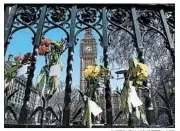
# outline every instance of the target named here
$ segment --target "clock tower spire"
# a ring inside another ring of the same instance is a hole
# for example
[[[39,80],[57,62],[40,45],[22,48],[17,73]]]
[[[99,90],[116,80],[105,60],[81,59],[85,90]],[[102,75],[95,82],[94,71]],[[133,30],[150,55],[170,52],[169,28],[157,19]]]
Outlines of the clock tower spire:
[[[80,63],[81,61],[80,66],[80,89],[83,93],[85,91],[86,87],[86,81],[84,75],[84,71],[87,67],[87,66],[91,65],[95,65],[97,61],[97,54],[96,41],[92,33],[92,29],[90,28],[89,28],[85,30],[85,35],[81,42],[80,49]]]

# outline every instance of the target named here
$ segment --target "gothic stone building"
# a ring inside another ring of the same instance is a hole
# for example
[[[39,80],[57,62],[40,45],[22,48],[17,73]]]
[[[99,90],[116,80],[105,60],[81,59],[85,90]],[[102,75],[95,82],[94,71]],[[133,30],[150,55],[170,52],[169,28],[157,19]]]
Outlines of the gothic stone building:
[[[92,34],[92,29],[90,28],[85,30],[85,35],[81,42],[80,51],[80,88],[82,92],[84,92],[86,87],[86,83],[84,75],[84,71],[87,67],[89,65],[93,65],[97,63],[97,54],[96,41]]]

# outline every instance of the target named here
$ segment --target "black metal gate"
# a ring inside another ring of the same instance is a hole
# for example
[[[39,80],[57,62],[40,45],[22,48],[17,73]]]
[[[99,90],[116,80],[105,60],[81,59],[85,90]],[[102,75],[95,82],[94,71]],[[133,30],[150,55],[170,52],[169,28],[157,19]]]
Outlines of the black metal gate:
[[[71,91],[72,76],[71,72],[73,69],[72,63],[73,59],[74,46],[76,46],[78,38],[78,34],[86,29],[91,28],[99,35],[100,39],[101,46],[103,47],[103,56],[104,66],[108,68],[108,47],[111,43],[112,39],[111,37],[115,32],[119,30],[123,30],[129,34],[134,41],[134,46],[136,49],[139,58],[141,62],[145,63],[143,56],[143,45],[142,43],[146,33],[152,30],[163,37],[165,41],[164,45],[169,51],[171,55],[174,65],[175,62],[174,45],[175,15],[174,5],[162,5],[158,4],[146,5],[130,4],[120,5],[122,4],[110,5],[102,4],[96,5],[92,4],[86,5],[75,5],[69,4],[63,5],[59,4],[55,5],[51,4],[47,5],[39,4],[35,5],[31,4],[23,5],[19,4],[15,5],[11,5],[5,4],[4,21],[5,25],[4,26],[4,48],[5,50],[4,55],[5,55],[11,40],[13,34],[19,30],[26,28],[30,29],[33,34],[32,43],[34,45],[33,49],[33,53],[31,61],[31,65],[29,69],[28,76],[23,104],[21,109],[20,114],[19,124],[26,124],[22,123],[27,119],[25,114],[26,104],[29,100],[34,72],[36,63],[37,49],[39,45],[41,40],[47,32],[54,28],[58,28],[65,32],[66,36],[66,39],[69,44],[68,52],[67,67],[66,71],[67,73],[66,80],[65,95],[64,100],[65,106],[63,110],[63,126],[69,126],[70,113]],[[106,113],[107,125],[112,126],[112,113],[111,96],[110,81],[107,81],[105,85]]]

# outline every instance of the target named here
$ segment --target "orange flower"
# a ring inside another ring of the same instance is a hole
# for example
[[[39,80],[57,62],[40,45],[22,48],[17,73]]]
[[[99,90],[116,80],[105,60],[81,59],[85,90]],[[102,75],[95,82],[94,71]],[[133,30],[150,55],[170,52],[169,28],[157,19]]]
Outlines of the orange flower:
[[[41,46],[40,46],[38,50],[39,54],[39,55],[43,55],[49,51],[49,47]]]
[[[41,44],[48,45],[49,45],[53,42],[52,41],[48,39],[43,39],[45,40],[42,40]]]
[[[44,55],[44,52],[42,47],[40,46],[38,50],[39,55]]]

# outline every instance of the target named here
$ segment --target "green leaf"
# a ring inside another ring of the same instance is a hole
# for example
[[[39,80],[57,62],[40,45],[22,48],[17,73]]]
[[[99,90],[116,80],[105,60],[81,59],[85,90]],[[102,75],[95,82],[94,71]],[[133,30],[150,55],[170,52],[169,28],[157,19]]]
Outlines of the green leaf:
[[[37,84],[38,82],[38,87],[41,93],[42,95],[43,93],[43,89],[45,88],[46,80],[46,72],[43,70],[42,70],[39,75],[38,77]]]
[[[17,67],[19,66],[15,65],[11,67],[6,70],[6,74],[7,73],[17,72],[15,71],[19,68]]]
[[[87,110],[86,108],[87,112],[85,113],[87,113],[86,117],[87,121],[87,126],[88,128],[92,128],[92,124],[91,111],[90,106],[89,99],[88,97],[87,104]]]

